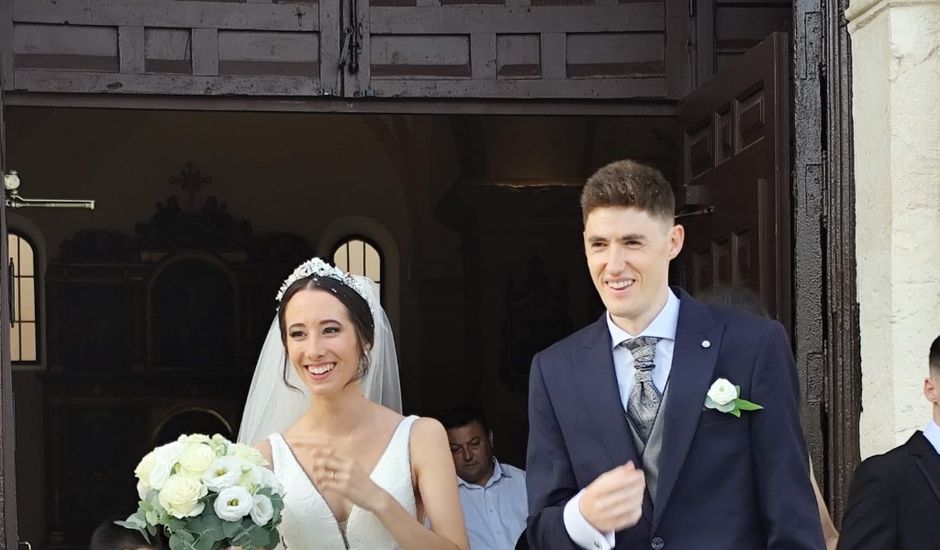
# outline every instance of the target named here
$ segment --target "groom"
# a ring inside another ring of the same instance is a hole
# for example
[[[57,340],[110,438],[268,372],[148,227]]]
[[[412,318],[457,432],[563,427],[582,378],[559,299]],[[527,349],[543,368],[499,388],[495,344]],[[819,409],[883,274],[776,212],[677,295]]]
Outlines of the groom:
[[[657,170],[631,161],[618,161],[602,168],[589,179],[581,195],[585,251],[590,274],[607,311],[599,320],[536,355],[531,369],[527,469],[529,505],[528,534],[531,547],[546,550],[586,549],[679,550],[824,549],[820,523],[811,486],[799,414],[798,382],[785,330],[778,323],[737,312],[704,306],[680,289],[668,287],[668,263],[681,252],[685,228],[674,223],[674,197],[669,184]]]

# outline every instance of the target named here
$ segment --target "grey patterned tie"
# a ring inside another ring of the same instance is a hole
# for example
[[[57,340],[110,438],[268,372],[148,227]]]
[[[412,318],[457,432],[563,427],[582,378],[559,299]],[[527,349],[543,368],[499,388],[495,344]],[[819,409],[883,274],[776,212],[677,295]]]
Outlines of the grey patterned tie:
[[[654,366],[655,347],[660,338],[654,337],[641,337],[624,341],[620,345],[627,349],[634,356],[635,364],[634,385],[629,397],[627,407],[627,418],[631,422],[644,443],[648,440],[661,403],[661,395],[652,380],[652,371]]]

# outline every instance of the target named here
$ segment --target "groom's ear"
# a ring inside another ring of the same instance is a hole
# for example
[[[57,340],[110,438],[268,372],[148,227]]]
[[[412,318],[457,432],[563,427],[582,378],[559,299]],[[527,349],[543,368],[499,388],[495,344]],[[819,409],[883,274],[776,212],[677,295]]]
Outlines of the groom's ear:
[[[491,450],[494,444],[494,434],[492,430],[491,429],[488,433],[488,439],[490,444]]]

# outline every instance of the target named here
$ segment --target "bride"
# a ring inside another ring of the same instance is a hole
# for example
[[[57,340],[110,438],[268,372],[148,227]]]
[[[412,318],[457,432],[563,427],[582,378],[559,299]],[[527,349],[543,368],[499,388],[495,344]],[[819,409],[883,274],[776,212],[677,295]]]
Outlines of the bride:
[[[258,362],[238,436],[239,442],[254,442],[270,463],[284,489],[285,506],[280,530],[283,545],[290,550],[469,549],[460,507],[454,467],[444,429],[435,419],[402,416],[397,362],[392,334],[374,284],[366,278],[351,276],[315,257],[297,268],[285,282],[277,296],[279,306]]]

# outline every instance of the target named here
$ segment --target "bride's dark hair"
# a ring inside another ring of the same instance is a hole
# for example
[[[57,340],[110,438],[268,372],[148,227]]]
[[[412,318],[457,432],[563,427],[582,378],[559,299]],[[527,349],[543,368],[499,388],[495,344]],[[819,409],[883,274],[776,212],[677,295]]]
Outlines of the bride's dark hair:
[[[319,290],[327,292],[336,297],[345,307],[351,319],[356,332],[360,358],[357,373],[357,380],[361,380],[368,371],[370,365],[368,353],[374,342],[374,320],[368,302],[354,289],[333,277],[313,275],[296,281],[286,289],[281,299],[277,314],[282,343],[286,354],[287,346],[287,336],[285,314],[286,306],[295,294],[302,290]],[[290,366],[290,360],[287,356],[283,371],[283,381],[290,387],[296,389],[288,380],[288,370]]]

